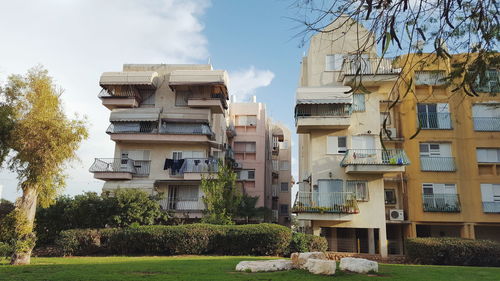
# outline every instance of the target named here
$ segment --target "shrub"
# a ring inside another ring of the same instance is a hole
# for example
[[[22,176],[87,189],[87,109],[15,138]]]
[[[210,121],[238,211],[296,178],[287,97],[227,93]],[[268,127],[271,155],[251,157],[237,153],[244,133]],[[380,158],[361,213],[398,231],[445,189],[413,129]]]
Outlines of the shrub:
[[[77,229],[62,231],[58,240],[57,244],[65,255],[94,255],[98,254],[137,255],[167,255],[200,254],[249,255],[282,255],[287,252],[291,239],[291,232],[287,227],[271,224],[242,225],[238,226],[225,225],[191,224],[189,225],[167,226],[143,226],[128,228],[102,229]]]
[[[411,239],[407,239],[406,243],[407,255],[409,260],[418,263],[440,265],[455,265],[478,266],[500,266],[500,243],[484,240],[476,240],[457,238],[415,238]]]
[[[6,243],[4,243],[0,242],[0,259],[4,258],[8,258],[12,256],[13,252],[13,250],[12,246]]]
[[[322,252],[327,250],[328,246],[326,239],[323,237],[307,234],[297,232],[293,232],[292,240],[290,244],[290,248],[289,253],[300,252],[311,252],[318,251]]]

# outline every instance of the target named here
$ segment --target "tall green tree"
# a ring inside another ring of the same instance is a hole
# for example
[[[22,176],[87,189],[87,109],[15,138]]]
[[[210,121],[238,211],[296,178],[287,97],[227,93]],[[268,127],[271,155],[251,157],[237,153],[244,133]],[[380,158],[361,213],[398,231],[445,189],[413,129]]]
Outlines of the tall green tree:
[[[259,197],[260,196],[255,196],[255,197],[244,194],[241,199],[240,204],[237,211],[237,217],[244,219],[247,224],[253,219],[261,220],[265,220],[272,215],[272,211],[265,207],[256,207]]]
[[[85,120],[68,118],[63,110],[60,97],[63,91],[55,85],[47,70],[40,66],[31,69],[25,75],[11,75],[2,91],[0,100],[4,101],[2,105],[11,110],[9,117],[13,124],[8,137],[4,145],[13,151],[13,156],[8,162],[9,168],[17,173],[22,196],[16,200],[16,208],[11,214],[15,221],[15,237],[14,254],[11,261],[12,264],[29,264],[32,249],[35,242],[35,235],[32,231],[37,204],[44,207],[53,203],[57,194],[65,185],[65,170],[69,161],[76,158],[76,151],[82,141],[88,137]]]
[[[206,206],[206,210],[201,222],[213,224],[234,224],[233,219],[237,212],[241,202],[242,194],[238,187],[236,185],[236,174],[229,165],[225,165],[219,161],[217,173],[203,178],[201,182],[201,188],[204,193],[203,201]]]

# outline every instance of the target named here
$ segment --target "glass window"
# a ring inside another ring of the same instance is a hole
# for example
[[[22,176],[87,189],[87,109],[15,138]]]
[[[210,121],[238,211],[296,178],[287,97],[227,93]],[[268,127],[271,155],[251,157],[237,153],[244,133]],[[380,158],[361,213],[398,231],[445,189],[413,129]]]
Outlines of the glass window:
[[[498,148],[477,148],[476,150],[477,158],[477,162],[480,163],[500,163],[500,149]]]
[[[358,93],[354,94],[353,95],[353,101],[352,110],[355,112],[363,112],[366,110],[365,99],[365,94],[361,94]]]
[[[288,204],[280,204],[280,208],[279,210],[281,215],[288,215]]]
[[[256,126],[257,122],[257,116],[255,115],[237,115],[236,118],[236,126]]]
[[[348,180],[347,183],[347,192],[353,192],[355,195],[357,200],[362,201],[368,201],[368,194],[367,181],[360,181]]]
[[[346,152],[347,150],[347,138],[344,136],[327,136],[327,154],[342,154]]]
[[[391,117],[389,112],[380,112],[380,121],[381,127],[384,123],[384,121],[386,122],[386,126],[392,125],[391,124]]]
[[[286,182],[281,182],[281,192],[288,192],[288,183]]]
[[[396,194],[395,190],[393,189],[385,189],[384,192],[385,204],[389,205],[393,205],[397,203]]]
[[[290,166],[289,168],[290,164],[289,166],[289,161],[282,161],[278,162],[280,163],[280,170],[283,171],[289,170]]]
[[[253,170],[249,170],[248,173],[248,179],[255,179],[255,171]]]

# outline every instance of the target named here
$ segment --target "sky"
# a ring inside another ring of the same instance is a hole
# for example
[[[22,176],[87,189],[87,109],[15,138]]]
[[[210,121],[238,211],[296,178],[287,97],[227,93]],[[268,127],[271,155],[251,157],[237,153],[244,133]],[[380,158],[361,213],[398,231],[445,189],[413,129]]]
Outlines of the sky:
[[[0,1],[0,33],[2,37],[0,45],[0,84],[4,84],[9,74],[24,74],[28,69],[39,64],[45,66],[58,85],[65,89],[62,98],[66,112],[70,117],[76,116],[88,118],[90,138],[83,142],[78,152],[79,161],[73,161],[67,169],[67,186],[63,193],[73,195],[88,191],[100,192],[104,181],[95,180],[88,170],[95,158],[112,157],[114,144],[105,132],[108,125],[109,112],[97,97],[100,89],[98,84],[100,73],[107,71],[120,71],[124,63],[212,63],[215,69],[228,70],[230,78],[230,94],[236,96],[236,101],[245,101],[255,94],[258,101],[266,104],[269,117],[284,123],[294,132],[293,110],[300,69],[300,61],[305,49],[299,48],[300,40],[295,36],[300,30],[300,26],[290,18],[296,17],[290,0],[259,0],[245,1],[223,0],[72,0],[18,0],[20,1]],[[16,175],[3,167],[0,171],[0,183],[3,187],[0,197],[13,201],[18,195]],[[297,180],[297,136],[293,134],[292,172]]]

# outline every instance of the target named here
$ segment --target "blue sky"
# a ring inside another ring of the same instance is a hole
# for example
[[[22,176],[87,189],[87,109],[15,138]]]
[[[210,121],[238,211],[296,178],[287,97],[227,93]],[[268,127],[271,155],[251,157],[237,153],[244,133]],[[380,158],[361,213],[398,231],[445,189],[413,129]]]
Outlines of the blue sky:
[[[1,1],[0,7],[4,14],[0,18],[0,34],[5,38],[0,45],[0,83],[4,82],[10,73],[23,73],[29,68],[38,64],[44,65],[55,79],[56,83],[66,90],[62,97],[68,115],[78,114],[87,116],[90,126],[90,137],[78,151],[79,161],[72,162],[68,170],[66,194],[74,195],[86,191],[100,191],[103,182],[93,179],[88,169],[95,157],[111,157],[114,145],[105,133],[108,123],[109,111],[102,106],[97,96],[99,91],[98,80],[103,71],[119,71],[123,63],[205,63],[210,59],[215,69],[224,69],[229,71],[231,83],[231,93],[236,95],[238,102],[256,94],[258,101],[266,103],[269,115],[276,120],[281,121],[294,131],[293,111],[295,94],[300,68],[300,62],[304,49],[299,48],[300,39],[296,37],[298,24],[289,18],[295,14],[289,6],[292,1],[272,0],[237,1],[233,0],[150,0],[146,1],[126,0],[76,0],[72,1],[54,0],[26,0],[22,1]],[[0,183],[3,187],[3,198],[15,200],[17,182],[16,175],[2,168],[0,172]],[[297,172],[297,162],[292,160],[295,175]],[[297,149],[295,145],[293,156],[296,160]],[[293,145],[298,143],[294,134]]]

